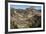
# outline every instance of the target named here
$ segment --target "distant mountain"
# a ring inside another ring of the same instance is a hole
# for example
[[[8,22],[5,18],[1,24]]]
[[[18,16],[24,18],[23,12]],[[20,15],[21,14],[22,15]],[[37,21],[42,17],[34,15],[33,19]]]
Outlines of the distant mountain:
[[[30,8],[26,8],[25,10],[21,9],[17,9],[11,8],[11,29],[22,28],[34,28],[41,27],[41,10],[32,9]],[[15,12],[16,12],[16,13],[15,14]]]

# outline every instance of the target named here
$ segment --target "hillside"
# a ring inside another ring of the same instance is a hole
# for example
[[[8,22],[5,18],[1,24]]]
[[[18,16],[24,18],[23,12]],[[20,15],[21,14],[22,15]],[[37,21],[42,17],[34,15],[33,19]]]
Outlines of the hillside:
[[[11,25],[11,29],[22,28],[32,28],[41,27],[41,11],[39,11],[34,9],[26,8],[25,10],[21,9],[17,9],[11,8],[11,18],[10,16],[11,22],[10,21]]]

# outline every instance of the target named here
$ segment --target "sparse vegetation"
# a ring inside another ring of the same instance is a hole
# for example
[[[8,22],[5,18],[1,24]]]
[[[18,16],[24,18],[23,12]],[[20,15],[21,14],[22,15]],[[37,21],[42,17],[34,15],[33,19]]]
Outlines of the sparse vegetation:
[[[32,28],[41,27],[41,11],[39,11],[34,9],[26,8],[25,10],[21,9],[17,9],[11,8],[11,19],[10,17],[11,21],[11,29],[15,29],[18,28],[16,29],[21,28]]]

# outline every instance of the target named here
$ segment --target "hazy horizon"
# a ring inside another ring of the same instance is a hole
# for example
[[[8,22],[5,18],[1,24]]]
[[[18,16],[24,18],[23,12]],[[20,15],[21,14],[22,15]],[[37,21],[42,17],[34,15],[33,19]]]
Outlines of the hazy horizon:
[[[32,7],[33,6],[25,5],[10,5],[10,8],[20,9],[24,9]],[[34,6],[35,8],[33,9],[40,10],[41,10],[41,6]]]

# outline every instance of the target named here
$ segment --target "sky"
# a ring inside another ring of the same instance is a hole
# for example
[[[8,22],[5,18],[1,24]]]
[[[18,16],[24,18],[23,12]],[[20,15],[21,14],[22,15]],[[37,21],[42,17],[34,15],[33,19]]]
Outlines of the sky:
[[[25,9],[30,7],[32,6],[26,5],[10,5],[11,8],[20,9]],[[41,6],[35,6],[35,9],[40,10],[41,8]]]

